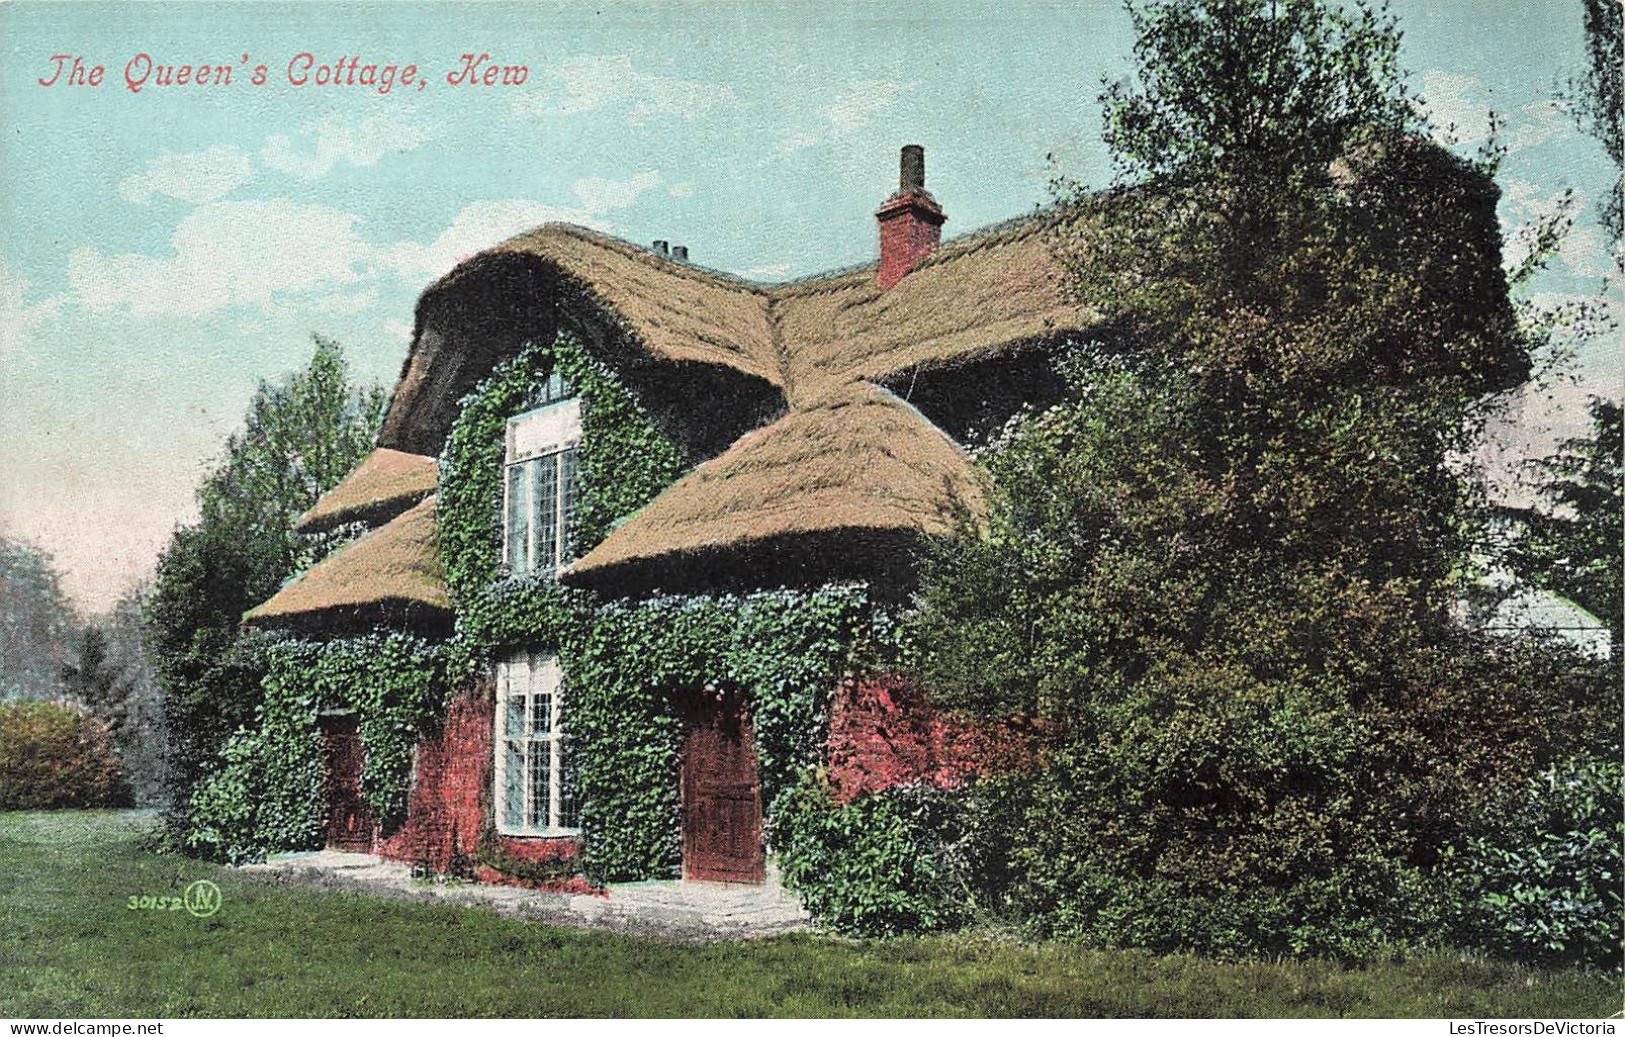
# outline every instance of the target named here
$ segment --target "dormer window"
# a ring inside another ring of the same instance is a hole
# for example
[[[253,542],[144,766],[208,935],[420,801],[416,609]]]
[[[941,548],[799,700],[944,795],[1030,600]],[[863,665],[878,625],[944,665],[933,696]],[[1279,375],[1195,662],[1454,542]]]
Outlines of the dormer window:
[[[555,371],[545,387],[542,405],[507,422],[504,476],[504,520],[503,563],[511,574],[541,573],[551,577],[573,558],[571,551],[577,506],[576,473],[581,430],[581,405],[570,383]]]

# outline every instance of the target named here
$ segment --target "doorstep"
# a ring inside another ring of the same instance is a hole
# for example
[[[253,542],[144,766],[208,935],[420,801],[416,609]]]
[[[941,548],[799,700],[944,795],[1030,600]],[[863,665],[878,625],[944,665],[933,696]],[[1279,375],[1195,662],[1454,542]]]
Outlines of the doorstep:
[[[505,916],[527,918],[558,925],[584,927],[684,941],[756,939],[811,928],[811,918],[770,868],[766,883],[757,885],[674,881],[651,881],[610,885],[607,896],[544,891],[512,886],[454,881],[439,882],[412,878],[410,865],[370,854],[324,851],[274,856],[265,863],[240,866],[236,871],[245,877],[278,884],[299,884],[419,902],[447,903],[490,909]]]

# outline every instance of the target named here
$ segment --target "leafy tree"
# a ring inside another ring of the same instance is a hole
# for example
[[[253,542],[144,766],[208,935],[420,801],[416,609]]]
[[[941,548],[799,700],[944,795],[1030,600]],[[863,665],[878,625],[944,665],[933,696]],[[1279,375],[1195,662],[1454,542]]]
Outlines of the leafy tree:
[[[177,530],[161,558],[146,610],[154,668],[165,690],[165,719],[170,745],[168,779],[172,808],[183,808],[192,787],[229,733],[252,720],[259,698],[259,667],[238,629],[242,615],[338,542],[336,536],[304,537],[293,530],[294,521],[366,455],[380,426],[386,398],[380,387],[362,388],[353,385],[339,345],[316,335],[314,355],[308,368],[278,386],[262,382],[250,405],[244,429],[229,439],[224,459],[199,490],[200,522]]]
[[[69,697],[100,719],[106,726],[117,744],[124,743],[133,683],[122,667],[110,662],[107,636],[99,626],[91,623],[81,631],[76,662],[62,666],[62,681]]]
[[[996,490],[988,529],[951,542],[927,563],[918,620],[927,679],[953,706],[1041,717],[1055,735],[1046,771],[1007,783],[995,797],[1008,844],[1012,892],[1042,931],[1100,942],[1223,950],[1361,955],[1440,925],[1428,878],[1486,784],[1519,782],[1562,750],[1565,732],[1618,740],[1586,674],[1541,658],[1498,661],[1450,620],[1487,530],[1488,507],[1474,481],[1448,459],[1466,455],[1479,426],[1483,396],[1527,377],[1530,345],[1507,299],[1493,186],[1482,170],[1426,143],[1397,71],[1398,27],[1372,8],[1296,0],[1161,0],[1137,10],[1136,83],[1108,86],[1102,97],[1118,182],[1096,195],[1068,187],[1055,248],[1079,300],[1103,316],[1107,331],[1075,348],[1063,369],[1071,393],[1058,406],[1018,422],[982,455]]]
[[[1625,492],[1622,488],[1621,461],[1625,448],[1619,403],[1594,397],[1591,401],[1592,435],[1563,442],[1556,453],[1533,463],[1541,476],[1536,490],[1545,501],[1545,508],[1506,509],[1518,528],[1507,557],[1515,572],[1534,583],[1563,595],[1603,620],[1609,628],[1615,656],[1619,654],[1625,581],[1622,577],[1622,546],[1625,542]]]
[[[0,535],[0,701],[56,698],[61,695],[60,672],[78,618],[63,591],[49,554],[26,542]]]
[[[1599,141],[1617,168],[1625,168],[1625,70],[1625,9],[1618,0],[1583,0],[1588,67],[1580,82],[1569,81],[1568,100],[1581,129]],[[1600,204],[1603,225],[1615,241],[1616,264],[1625,264],[1625,253],[1618,248],[1625,214],[1621,193],[1622,181],[1617,177],[1611,196]]]

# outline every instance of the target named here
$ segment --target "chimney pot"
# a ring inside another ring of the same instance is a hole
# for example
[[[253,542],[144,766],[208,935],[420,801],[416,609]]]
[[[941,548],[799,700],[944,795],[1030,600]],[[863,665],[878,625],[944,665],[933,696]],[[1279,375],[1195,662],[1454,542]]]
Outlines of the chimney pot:
[[[671,247],[671,254],[672,258],[680,262],[688,262],[688,247],[675,245]]]
[[[668,254],[668,242],[665,240],[657,240],[652,243],[653,250],[658,254],[664,256]]]
[[[906,145],[901,148],[900,166],[899,195],[924,192],[925,187],[924,146],[916,145]]]

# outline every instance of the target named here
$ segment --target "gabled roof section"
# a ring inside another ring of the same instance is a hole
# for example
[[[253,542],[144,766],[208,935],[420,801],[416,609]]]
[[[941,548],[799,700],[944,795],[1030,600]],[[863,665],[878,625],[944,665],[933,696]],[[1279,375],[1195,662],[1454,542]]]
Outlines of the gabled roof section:
[[[329,630],[351,625],[365,625],[382,620],[418,625],[449,626],[451,612],[435,541],[436,498],[432,495],[394,519],[328,556],[283,587],[275,596],[244,615],[244,624],[259,627],[284,627]]]
[[[294,529],[309,533],[322,532],[350,522],[378,523],[393,518],[435,492],[438,466],[435,458],[382,448],[373,451],[348,475],[296,521]]]
[[[854,550],[864,534],[943,535],[951,532],[956,507],[980,517],[987,509],[980,480],[964,451],[905,404],[878,386],[854,385],[816,404],[792,411],[769,426],[747,434],[721,456],[697,468],[642,509],[568,570],[567,581],[579,583],[628,583],[661,587],[659,568],[682,569],[707,555],[782,543],[786,537],[848,537],[845,548]],[[859,573],[875,562],[857,550],[852,559]]]

